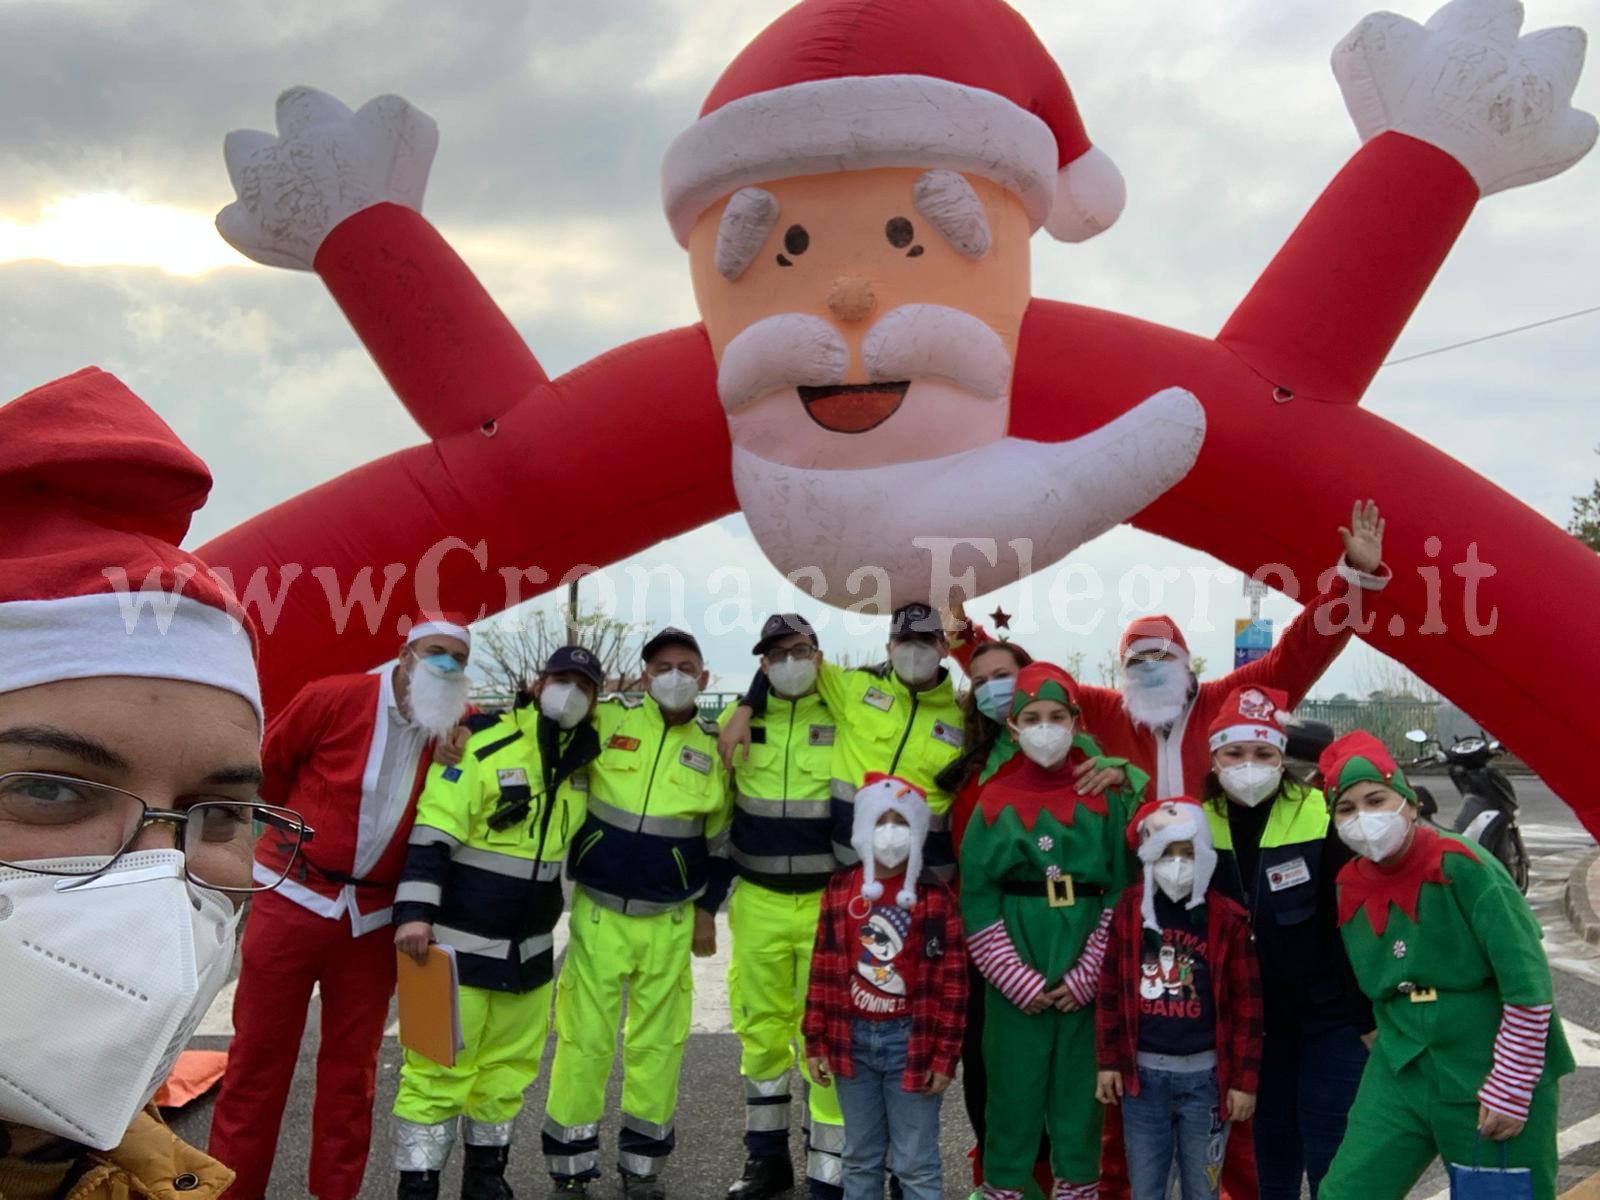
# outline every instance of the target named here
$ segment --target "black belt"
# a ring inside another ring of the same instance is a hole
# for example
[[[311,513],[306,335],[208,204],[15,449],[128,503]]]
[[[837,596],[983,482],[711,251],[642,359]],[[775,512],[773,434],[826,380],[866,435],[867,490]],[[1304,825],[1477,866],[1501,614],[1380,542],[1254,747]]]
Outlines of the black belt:
[[[1049,877],[1036,881],[1024,881],[1008,880],[1001,883],[1002,894],[1045,899],[1052,907],[1071,907],[1079,896],[1104,896],[1107,890],[1102,886],[1088,883],[1079,883],[1071,877],[1063,876]]]

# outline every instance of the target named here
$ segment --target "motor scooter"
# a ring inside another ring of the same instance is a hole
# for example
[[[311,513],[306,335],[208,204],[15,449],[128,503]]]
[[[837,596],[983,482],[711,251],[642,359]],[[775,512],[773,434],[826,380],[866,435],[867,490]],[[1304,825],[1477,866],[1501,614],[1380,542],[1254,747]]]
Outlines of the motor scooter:
[[[1481,844],[1501,861],[1521,891],[1526,892],[1529,879],[1529,864],[1517,817],[1519,808],[1514,785],[1509,777],[1492,762],[1506,753],[1500,742],[1481,733],[1455,739],[1448,750],[1423,730],[1411,730],[1405,735],[1407,740],[1425,749],[1408,767],[1444,766],[1463,802],[1453,821],[1440,820],[1438,803],[1427,786],[1416,786],[1420,816],[1432,824]]]

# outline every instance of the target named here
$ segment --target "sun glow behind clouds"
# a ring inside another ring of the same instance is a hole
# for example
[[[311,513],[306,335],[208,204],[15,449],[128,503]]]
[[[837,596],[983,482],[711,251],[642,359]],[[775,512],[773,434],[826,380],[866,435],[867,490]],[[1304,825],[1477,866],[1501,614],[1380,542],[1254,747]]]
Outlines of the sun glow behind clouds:
[[[227,245],[216,231],[210,214],[136,200],[116,193],[92,193],[65,197],[46,203],[32,221],[0,217],[0,263],[39,258],[71,267],[104,266],[152,266],[174,276],[198,276],[221,267],[245,265],[248,261]]]

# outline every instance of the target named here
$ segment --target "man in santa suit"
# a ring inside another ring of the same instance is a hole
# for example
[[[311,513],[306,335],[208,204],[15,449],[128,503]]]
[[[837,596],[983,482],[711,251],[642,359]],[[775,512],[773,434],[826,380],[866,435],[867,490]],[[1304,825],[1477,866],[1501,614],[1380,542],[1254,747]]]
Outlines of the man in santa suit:
[[[210,1152],[237,1172],[228,1198],[258,1200],[265,1195],[313,987],[320,986],[322,1016],[308,1188],[320,1200],[354,1200],[361,1188],[369,1148],[376,1064],[397,969],[390,918],[418,796],[438,740],[449,742],[467,704],[470,634],[462,617],[426,613],[413,621],[396,665],[380,673],[335,676],[308,685],[269,724],[265,734],[263,800],[298,807],[317,834],[278,891],[258,897],[248,921],[233,1015],[235,1034],[211,1129]],[[281,849],[266,835],[255,852],[257,876],[282,874]]]

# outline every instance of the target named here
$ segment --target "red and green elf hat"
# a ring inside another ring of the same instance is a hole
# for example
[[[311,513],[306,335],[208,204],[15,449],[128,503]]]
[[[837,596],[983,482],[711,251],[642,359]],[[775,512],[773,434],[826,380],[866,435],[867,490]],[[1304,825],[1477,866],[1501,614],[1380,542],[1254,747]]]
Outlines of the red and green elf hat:
[[[1040,700],[1055,700],[1066,705],[1076,717],[1081,712],[1076,693],[1076,683],[1068,673],[1053,664],[1042,662],[1034,662],[1022,668],[1017,677],[1010,715],[1015,717],[1030,703]]]
[[[1415,805],[1417,796],[1401,770],[1384,745],[1369,732],[1357,730],[1343,736],[1325,748],[1319,759],[1319,769],[1324,781],[1324,790],[1328,801],[1331,805],[1344,790],[1358,782],[1367,781],[1378,782],[1392,788]]]

